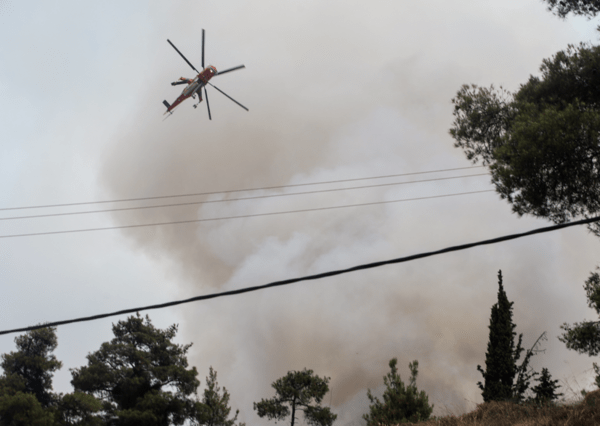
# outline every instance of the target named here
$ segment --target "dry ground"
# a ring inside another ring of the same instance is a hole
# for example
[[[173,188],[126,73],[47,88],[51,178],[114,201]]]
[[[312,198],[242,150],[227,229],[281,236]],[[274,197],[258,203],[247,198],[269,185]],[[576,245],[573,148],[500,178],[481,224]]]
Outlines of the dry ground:
[[[417,423],[421,426],[600,426],[600,389],[587,393],[585,397],[571,403],[561,403],[551,406],[519,405],[507,402],[494,402],[478,404],[474,411],[460,416],[450,415]]]

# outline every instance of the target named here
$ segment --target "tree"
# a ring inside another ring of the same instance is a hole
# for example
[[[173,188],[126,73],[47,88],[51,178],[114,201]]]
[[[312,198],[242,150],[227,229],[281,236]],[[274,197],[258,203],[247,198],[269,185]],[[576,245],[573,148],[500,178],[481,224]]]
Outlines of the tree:
[[[220,389],[217,382],[217,374],[211,366],[209,370],[209,375],[207,378],[207,387],[204,391],[202,402],[202,408],[197,416],[197,420],[200,425],[213,426],[233,426],[239,414],[239,410],[237,410],[233,419],[227,420],[231,409],[228,405],[230,396],[226,388],[223,388],[223,394],[219,395]],[[240,423],[239,426],[245,426],[245,423]]]
[[[517,403],[521,403],[524,402],[524,394],[528,389],[530,384],[529,380],[533,377],[539,374],[531,369],[527,371],[528,364],[531,357],[539,352],[543,352],[545,351],[535,349],[541,339],[548,340],[545,336],[546,332],[543,332],[538,338],[531,348],[527,352],[523,362],[517,369],[517,380],[515,384],[513,384],[512,394],[513,394],[512,400]]]
[[[294,426],[296,413],[297,410],[302,410],[308,423],[314,426],[331,426],[338,416],[330,411],[329,407],[321,407],[320,404],[324,396],[329,390],[328,383],[330,378],[321,378],[313,375],[313,371],[305,369],[301,371],[291,371],[285,376],[272,383],[277,395],[269,400],[263,399],[259,402],[254,404],[254,409],[260,417],[282,420],[290,414],[290,409],[287,405],[291,406],[291,426]],[[316,405],[309,405],[314,398]]]
[[[513,383],[517,370],[516,363],[523,349],[521,345],[523,334],[519,335],[518,348],[514,348],[514,336],[517,334],[513,331],[516,326],[512,321],[512,306],[515,302],[509,302],[502,284],[502,275],[500,270],[498,276],[499,283],[498,302],[492,306],[489,330],[490,330],[486,356],[486,371],[484,372],[479,364],[476,369],[483,375],[485,384],[478,382],[478,386],[482,391],[484,402],[514,400]]]
[[[31,331],[15,338],[17,351],[0,355],[3,373],[0,377],[0,424],[5,425],[23,426],[36,425],[50,426],[55,424],[54,406],[59,398],[52,391],[52,378],[54,371],[58,370],[62,365],[52,353],[57,347],[56,329],[48,327]]]
[[[173,325],[165,330],[155,328],[147,315],[145,319],[138,314],[118,323],[112,327],[115,338],[102,344],[99,350],[87,355],[88,365],[71,371],[73,378],[71,382],[76,391],[95,396],[102,402],[102,416],[105,423],[123,425],[137,425],[141,424],[154,426],[181,425],[188,419],[193,419],[199,408],[199,403],[193,401],[190,397],[201,383],[196,379],[197,371],[195,367],[188,369],[186,354],[191,345],[178,345],[171,342],[177,332],[177,325]]]
[[[45,409],[32,393],[16,392],[12,393],[6,392],[0,389],[0,425],[15,426],[50,426],[55,425],[53,411]]]
[[[2,360],[0,364],[5,372],[0,377],[0,386],[8,390],[19,391],[32,394],[42,407],[47,407],[55,402],[56,397],[52,392],[52,377],[54,372],[62,367],[62,363],[51,353],[57,348],[56,328],[48,327],[34,330],[15,338],[17,351],[1,355]]]
[[[92,395],[76,391],[72,393],[61,396],[58,404],[56,416],[60,425],[95,426],[101,426],[104,424],[101,418],[96,415],[102,408],[102,403]]]
[[[560,17],[564,19],[568,13],[572,12],[573,14],[586,16],[590,18],[600,12],[600,0],[545,0],[549,5],[548,9]]]
[[[533,76],[512,95],[507,90],[463,85],[453,100],[455,121],[449,132],[455,140],[455,147],[462,148],[468,159],[489,166],[496,191],[512,205],[512,210],[520,216],[526,214],[549,219],[559,224],[573,218],[590,217],[600,214],[600,72],[600,47],[582,44],[577,48],[569,44],[567,51],[558,52],[552,59],[544,59],[540,68],[542,77]],[[600,237],[600,224],[588,225],[596,235]]]
[[[568,349],[575,350],[582,354],[587,354],[590,356],[597,356],[600,352],[600,321],[585,321],[581,323],[575,323],[573,327],[564,322],[560,327],[565,332],[557,338],[565,344]],[[600,316],[600,275],[596,272],[590,274],[584,285],[589,307],[595,309],[596,313]],[[595,384],[600,388],[600,369],[596,363],[593,364],[596,374]]]
[[[370,413],[362,416],[367,422],[367,426],[390,425],[401,423],[416,422],[428,420],[433,410],[434,405],[429,406],[428,397],[423,390],[419,394],[416,385],[416,379],[418,372],[418,361],[416,360],[409,364],[411,372],[410,384],[406,389],[396,368],[397,358],[393,358],[389,363],[391,371],[387,376],[383,378],[386,386],[383,396],[384,401],[382,402],[377,398],[372,395],[370,389],[368,389],[367,395],[371,403],[370,408]]]
[[[539,404],[546,404],[551,403],[559,397],[563,395],[562,393],[556,394],[555,391],[559,387],[557,384],[559,380],[551,380],[551,376],[547,368],[543,368],[540,378],[537,379],[539,384],[533,388],[535,395],[534,401]]]

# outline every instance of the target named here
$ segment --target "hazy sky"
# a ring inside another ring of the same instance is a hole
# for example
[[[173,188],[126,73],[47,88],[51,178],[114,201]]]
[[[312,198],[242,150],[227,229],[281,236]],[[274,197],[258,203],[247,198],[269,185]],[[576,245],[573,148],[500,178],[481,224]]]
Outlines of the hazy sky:
[[[324,1],[307,0],[131,2],[0,2],[0,208],[55,204],[284,185],[465,167],[470,165],[447,132],[453,120],[451,100],[462,84],[500,85],[512,91],[538,71],[542,59],[581,41],[597,42],[596,20],[556,18],[540,0],[466,1]],[[596,319],[586,300],[583,283],[598,263],[599,240],[580,227],[485,247],[280,288],[149,312],[157,328],[180,323],[178,343],[193,343],[188,360],[199,369],[202,393],[210,365],[217,370],[219,383],[231,392],[231,406],[249,426],[270,424],[256,415],[251,403],[274,395],[271,383],[291,370],[313,369],[317,375],[331,377],[331,394],[324,399],[339,415],[336,425],[364,424],[361,416],[368,411],[367,388],[380,394],[390,358],[397,357],[401,376],[408,383],[410,361],[419,360],[418,388],[428,394],[436,415],[467,412],[482,402],[477,364],[484,366],[490,311],[497,298],[497,271],[502,268],[508,300],[514,301],[514,319],[526,349],[546,330],[545,352],[531,359],[535,371],[547,367],[569,399],[582,388],[592,389],[594,359],[568,350],[557,338],[560,324]],[[546,226],[549,222],[512,214],[509,205],[494,192],[371,206],[169,226],[0,239],[0,329],[7,329],[163,302],[383,260]],[[181,207],[36,219],[0,220],[0,236],[28,233],[231,216],[382,201],[492,189],[489,176],[444,181]],[[165,122],[163,99],[173,102],[182,89],[168,83],[194,73],[165,40],[169,38],[198,69],[200,65],[201,29],[206,29],[206,62],[222,69],[245,63],[246,68],[214,79],[216,85],[250,109],[248,113],[209,87],[212,121],[208,120],[204,103],[194,110],[189,99]],[[54,379],[55,391],[70,392],[70,369],[84,365],[86,355],[111,338],[111,319],[59,327],[57,357],[65,363]],[[0,211],[3,217],[142,205],[124,203],[54,209]],[[478,169],[345,184],[388,183],[482,172]],[[191,200],[213,200],[293,192],[299,188],[197,197]],[[0,354],[14,350],[14,335],[0,336]],[[339,184],[302,189],[341,188]]]

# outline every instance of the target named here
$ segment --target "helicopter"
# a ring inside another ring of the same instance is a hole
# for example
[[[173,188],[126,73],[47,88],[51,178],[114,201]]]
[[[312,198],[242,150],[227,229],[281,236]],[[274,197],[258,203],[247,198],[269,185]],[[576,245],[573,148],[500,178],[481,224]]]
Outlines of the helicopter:
[[[202,28],[202,66],[203,70],[201,72],[197,70],[177,48],[171,41],[167,39],[168,42],[186,62],[197,74],[195,78],[186,78],[182,77],[177,81],[171,83],[172,86],[187,84],[179,97],[170,105],[165,99],[162,103],[168,108],[164,115],[169,114],[171,115],[173,110],[186,99],[191,98],[195,99],[198,94],[198,103],[193,105],[195,109],[202,101],[202,88],[204,91],[209,118],[212,121],[206,88],[206,85],[210,85],[234,102],[247,111],[250,110],[208,81],[215,76],[224,74],[238,69],[245,68],[245,65],[241,65],[221,71],[217,71],[215,67],[211,65],[204,67],[204,52],[205,30]]]

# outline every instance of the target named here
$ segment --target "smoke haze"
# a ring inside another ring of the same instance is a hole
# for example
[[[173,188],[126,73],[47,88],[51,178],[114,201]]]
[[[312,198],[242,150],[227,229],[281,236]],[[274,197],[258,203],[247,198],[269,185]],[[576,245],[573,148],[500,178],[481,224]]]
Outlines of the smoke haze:
[[[548,13],[540,1],[473,2],[469,1],[261,1],[208,1],[149,6],[145,11],[152,29],[144,49],[152,54],[132,111],[120,123],[111,142],[100,155],[98,181],[108,199],[232,190],[464,167],[469,165],[448,134],[452,121],[452,98],[463,83],[500,84],[512,91],[538,69],[542,59],[578,40],[574,29]],[[546,352],[531,359],[536,372],[545,366],[562,384],[577,376],[585,387],[592,381],[591,360],[569,351],[557,339],[560,324],[592,317],[581,285],[598,260],[598,242],[583,229],[572,229],[500,244],[315,281],[179,307],[182,342],[194,342],[189,361],[198,368],[203,384],[210,365],[217,370],[219,383],[230,391],[232,408],[241,410],[240,420],[253,425],[269,424],[252,410],[252,403],[273,396],[271,383],[291,370],[313,369],[316,375],[331,377],[330,390],[324,401],[339,415],[336,425],[365,424],[361,416],[368,411],[367,388],[380,395],[389,360],[396,356],[402,380],[409,382],[408,362],[419,360],[418,389],[426,391],[437,415],[468,412],[481,402],[476,365],[484,366],[490,311],[497,298],[497,271],[502,268],[508,299],[515,302],[513,318],[528,350],[542,332],[547,331]],[[547,222],[512,215],[509,206],[493,193],[351,208],[138,229],[121,231],[131,250],[146,255],[161,267],[174,299],[244,287],[442,248],[544,226]],[[401,199],[491,189],[488,176],[399,186],[114,213],[114,225],[222,217]],[[166,42],[168,37],[196,67],[200,66],[201,28],[206,28],[206,63],[223,69],[243,64],[248,68],[213,79],[214,84],[250,109],[248,113],[211,88],[207,89],[213,120],[209,122],[204,102],[195,110],[187,100],[167,121],[161,121],[162,99],[172,102],[181,91],[168,83],[194,73]],[[281,189],[205,196],[193,200],[225,200],[242,196],[294,192]],[[419,180],[425,175],[377,181]],[[466,171],[425,176],[459,176]],[[343,184],[317,187],[340,188]]]

